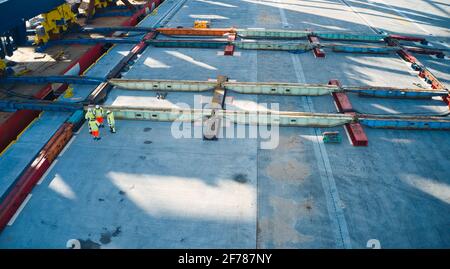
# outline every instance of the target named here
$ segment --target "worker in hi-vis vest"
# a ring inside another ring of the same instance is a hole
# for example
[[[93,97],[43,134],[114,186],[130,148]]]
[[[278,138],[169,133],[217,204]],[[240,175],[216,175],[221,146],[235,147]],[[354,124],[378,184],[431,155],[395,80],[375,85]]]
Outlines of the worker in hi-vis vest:
[[[94,139],[95,140],[99,140],[101,139],[99,133],[99,125],[97,121],[95,120],[90,120],[88,121],[89,127],[90,132]]]
[[[109,110],[106,113],[107,120],[110,128],[111,133],[115,133],[116,132],[115,128],[115,124],[114,113]]]
[[[88,109],[85,115],[85,119],[89,121],[90,120],[96,120],[95,116],[91,108],[88,108]]]
[[[94,110],[94,114],[98,123],[99,127],[104,127],[103,120],[104,113],[103,108],[98,105],[96,105]]]

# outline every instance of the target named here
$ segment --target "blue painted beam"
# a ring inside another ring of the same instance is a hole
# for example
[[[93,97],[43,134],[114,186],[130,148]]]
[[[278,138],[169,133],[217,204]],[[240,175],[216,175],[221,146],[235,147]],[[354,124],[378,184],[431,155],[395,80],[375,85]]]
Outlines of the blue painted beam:
[[[372,128],[395,129],[402,129],[425,130],[450,130],[450,118],[446,117],[440,118],[433,117],[427,118],[407,119],[395,118],[394,116],[390,118],[363,118],[358,120],[362,124]]]
[[[83,109],[83,105],[79,103],[67,102],[62,102],[60,101],[56,102],[40,100],[26,100],[22,101],[0,100],[0,110],[5,110],[9,111],[14,110],[31,110],[46,111],[67,112],[71,112]]]
[[[410,99],[418,98],[416,99],[425,98],[430,98],[436,96],[445,96],[449,94],[445,91],[439,91],[431,92],[433,91],[425,92],[419,92],[401,91],[379,90],[362,90],[357,92],[361,95],[377,97],[388,98],[412,98]]]
[[[345,92],[350,92],[357,93],[364,96],[368,96],[386,98],[409,98],[413,99],[415,98],[419,99],[424,98],[430,98],[436,96],[445,96],[449,93],[445,90],[439,90],[405,89],[400,89],[385,87],[387,88],[381,87],[344,87]]]
[[[87,33],[109,33],[118,31],[121,32],[143,32],[143,33],[155,31],[157,30],[155,28],[147,27],[143,27],[123,26],[119,26],[115,27],[84,27],[79,30],[74,32]]]
[[[133,12],[129,11],[113,11],[109,12],[99,12],[94,14],[93,18],[110,17],[125,17],[132,16],[133,14]]]
[[[360,53],[381,54],[386,54],[397,51],[399,49],[396,47],[379,47],[361,46],[341,45],[333,45],[331,49],[335,52],[356,53]]]
[[[173,47],[194,48],[218,48],[226,46],[228,43],[228,41],[223,41],[201,40],[191,40],[187,39],[183,40],[172,40],[168,39],[170,40],[150,40],[146,42],[150,44],[151,45],[157,47]]]
[[[140,39],[118,38],[82,38],[78,39],[69,39],[53,40],[48,42],[47,44],[50,45],[70,45],[74,44],[83,45],[93,45],[101,43],[120,44],[136,44],[140,42]]]
[[[20,83],[29,84],[35,84],[58,83],[71,84],[88,85],[98,85],[99,83],[106,82],[106,79],[102,78],[89,77],[71,76],[19,76],[17,77],[12,76],[0,78],[0,84]]]
[[[52,46],[61,45],[84,45],[107,44],[137,44],[142,40],[136,38],[132,39],[126,38],[81,38],[79,39],[67,39],[51,40],[43,45],[37,48],[36,47],[36,52],[42,52],[46,50],[48,48]]]

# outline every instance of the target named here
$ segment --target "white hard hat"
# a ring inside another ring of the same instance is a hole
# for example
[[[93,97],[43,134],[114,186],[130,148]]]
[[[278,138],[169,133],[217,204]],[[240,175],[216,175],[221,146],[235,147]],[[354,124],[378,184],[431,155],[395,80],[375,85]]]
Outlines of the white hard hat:
[[[109,114],[112,112],[109,110],[108,109],[106,113]]]
[[[101,106],[97,105],[94,107],[98,109],[98,108]]]

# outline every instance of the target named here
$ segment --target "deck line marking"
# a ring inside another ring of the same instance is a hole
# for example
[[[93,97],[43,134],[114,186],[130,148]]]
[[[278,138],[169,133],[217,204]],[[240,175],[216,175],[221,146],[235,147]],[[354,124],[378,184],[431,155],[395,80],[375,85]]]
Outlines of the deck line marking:
[[[286,15],[284,8],[283,8],[279,6],[280,7],[278,7],[281,19],[282,24],[284,28],[289,27],[289,24],[287,20]],[[281,0],[276,1],[280,4],[282,4]]]
[[[47,170],[37,183],[37,185],[40,185],[52,170],[58,161],[58,159],[55,159]]]
[[[340,197],[337,189],[336,182],[333,175],[333,171],[331,168],[330,160],[327,153],[325,145],[322,139],[320,139],[321,133],[320,128],[315,128],[317,143],[318,143],[323,162],[325,166],[325,172],[328,172],[326,177],[329,181],[328,183],[330,187],[331,197],[333,201],[333,204],[339,226],[339,235],[341,236],[343,245],[344,248],[348,249],[352,248],[351,245],[350,236],[348,232],[348,228],[343,209],[342,208],[342,201]],[[310,97],[307,98],[309,111],[314,112],[314,106]],[[343,129],[347,132],[347,128]],[[353,145],[353,144],[350,140],[350,144]],[[351,137],[347,134],[349,139]]]
[[[261,139],[258,135],[258,139],[256,141],[256,149],[255,154],[256,158],[256,184],[255,182],[256,188],[256,201],[255,212],[256,210],[255,219],[255,248],[257,249],[261,248],[261,243],[258,239],[259,237],[258,230],[260,213],[259,208],[259,197],[258,193],[259,187],[259,148]],[[251,58],[252,57],[254,57],[254,62],[253,66],[254,68],[254,72],[250,72],[250,81],[258,81],[258,50],[253,51]],[[255,94],[255,102],[259,104],[259,96]]]
[[[430,34],[430,32],[428,31],[420,25],[414,20],[410,18],[404,13],[403,12],[398,10],[394,7],[387,3],[382,0],[377,0],[388,8],[394,11],[398,14],[400,15],[413,24],[424,32],[428,34]]]
[[[16,212],[10,220],[7,225],[10,226],[12,226],[17,218],[24,208],[28,202],[31,198],[32,194],[30,194],[32,193],[28,194],[26,198],[22,204],[20,206]]]
[[[313,145],[314,153],[318,162],[319,173],[326,200],[328,214],[334,231],[337,248],[342,248],[351,249],[351,243],[346,220],[341,204],[342,204],[340,199],[327,152],[322,140],[319,138],[321,134],[320,128],[313,128],[311,133],[315,138],[313,141]],[[295,74],[299,83],[306,83],[302,65],[298,54],[291,54],[291,57],[294,67]],[[304,95],[301,99],[306,109],[310,112],[315,112],[311,98]]]

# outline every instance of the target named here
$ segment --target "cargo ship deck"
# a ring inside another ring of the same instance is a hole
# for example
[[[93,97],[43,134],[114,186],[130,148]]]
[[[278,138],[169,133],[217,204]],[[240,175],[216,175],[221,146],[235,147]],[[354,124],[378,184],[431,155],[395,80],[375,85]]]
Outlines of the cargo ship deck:
[[[450,144],[449,131],[375,129],[364,127],[369,143],[367,147],[354,147],[345,128],[279,127],[279,144],[271,150],[263,147],[268,138],[220,138],[216,141],[205,141],[202,137],[174,138],[174,123],[116,119],[117,133],[111,135],[106,128],[100,129],[102,140],[94,141],[88,132],[87,122],[77,131],[39,181],[8,225],[0,234],[0,248],[65,248],[69,239],[79,240],[82,248],[366,248],[369,240],[377,239],[383,248],[450,248],[450,179],[448,175]],[[270,29],[361,32],[373,33],[373,28],[393,33],[425,36],[437,48],[449,43],[449,6],[435,1],[414,0],[414,7],[406,0],[341,1],[247,0],[166,0],[158,7],[158,11],[144,18],[139,25],[149,27],[165,18],[163,27],[192,27],[194,19],[210,20],[212,28],[261,28]],[[318,58],[311,52],[300,53],[236,49],[233,56],[223,55],[223,50],[200,48],[161,48],[148,46],[121,77],[125,79],[190,80],[208,81],[223,75],[238,82],[325,83],[335,78],[344,86],[386,86],[421,89],[430,87],[396,54],[377,55],[337,53],[325,48],[326,57]],[[0,157],[0,193],[5,194],[29,163],[71,114],[45,111]],[[332,96],[288,96],[241,94],[229,91],[225,99],[225,110],[253,110],[265,104],[279,104],[279,110],[330,113],[338,112]],[[396,115],[444,115],[450,107],[439,99],[391,99],[363,97],[349,92],[348,97],[355,111],[371,114]],[[150,91],[132,91],[113,88],[104,105],[116,107],[126,106],[178,108],[211,99],[214,92],[169,92],[163,101]],[[121,44],[114,46],[87,71],[88,76],[105,76],[133,46]],[[449,58],[440,59],[426,55],[416,56],[447,88],[450,81]],[[325,144],[322,140],[323,131],[338,131],[344,136],[341,144]],[[70,101],[86,97],[95,87],[76,85],[73,97],[60,99]],[[250,126],[229,124],[224,126],[225,133],[234,132],[240,127],[248,133]],[[192,132],[200,126],[191,123]],[[156,39],[168,39],[160,34]]]

